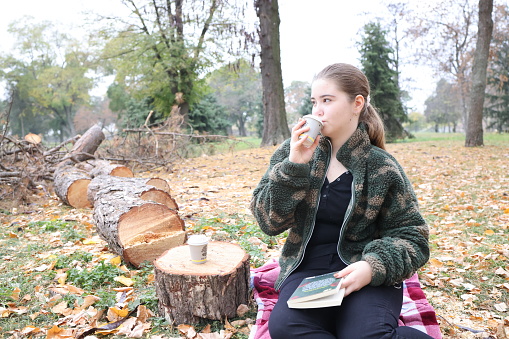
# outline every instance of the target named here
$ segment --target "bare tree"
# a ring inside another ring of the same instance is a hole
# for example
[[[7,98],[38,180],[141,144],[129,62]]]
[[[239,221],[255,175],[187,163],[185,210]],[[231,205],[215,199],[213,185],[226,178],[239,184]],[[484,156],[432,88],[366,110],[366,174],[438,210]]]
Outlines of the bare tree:
[[[479,0],[479,13],[478,30],[476,46],[474,54],[474,61],[472,71],[472,89],[470,99],[470,110],[467,119],[467,127],[465,145],[466,147],[483,146],[483,132],[482,123],[484,102],[486,85],[487,67],[489,55],[489,50],[493,29],[492,13],[493,9],[493,0]]]
[[[284,91],[282,77],[280,50],[280,42],[279,29],[280,21],[277,0],[255,0],[254,4],[259,20],[259,27],[258,32],[261,50],[261,65],[263,95],[264,117],[264,123],[261,146],[277,145],[289,137],[290,133],[287,122],[284,99]]]
[[[447,74],[453,77],[459,86],[462,111],[464,126],[468,111],[469,72],[471,68],[475,37],[473,28],[475,24],[475,6],[471,5],[471,0],[445,0],[432,5],[427,2],[420,2],[415,14],[414,23],[411,31],[414,37],[417,61],[421,62],[426,59],[432,67],[436,69],[438,74]]]

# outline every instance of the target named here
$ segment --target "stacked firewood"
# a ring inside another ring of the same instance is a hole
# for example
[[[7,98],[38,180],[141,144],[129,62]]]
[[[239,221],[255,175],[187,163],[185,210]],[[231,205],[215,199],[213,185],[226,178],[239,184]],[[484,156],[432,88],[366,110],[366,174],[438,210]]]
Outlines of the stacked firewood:
[[[93,208],[93,219],[96,225],[98,234],[107,242],[112,252],[119,254],[127,262],[137,267],[146,261],[151,262],[168,249],[184,244],[186,237],[184,223],[178,213],[178,205],[171,195],[169,186],[165,179],[157,178],[135,178],[132,171],[125,166],[94,158],[94,154],[105,137],[99,126],[93,126],[78,140],[68,155],[57,167],[54,173],[54,188],[57,195],[64,203],[76,208]]]

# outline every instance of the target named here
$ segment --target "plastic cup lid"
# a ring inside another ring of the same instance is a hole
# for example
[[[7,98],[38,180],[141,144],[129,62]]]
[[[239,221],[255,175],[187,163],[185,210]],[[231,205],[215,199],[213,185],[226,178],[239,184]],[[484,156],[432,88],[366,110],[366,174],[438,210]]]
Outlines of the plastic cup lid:
[[[199,234],[200,235],[191,235],[188,240],[187,243],[190,245],[202,245],[207,244],[209,240],[207,236]]]
[[[310,118],[317,121],[321,124],[323,124],[323,123],[320,118],[317,117],[313,115],[309,114],[302,117],[305,119]]]

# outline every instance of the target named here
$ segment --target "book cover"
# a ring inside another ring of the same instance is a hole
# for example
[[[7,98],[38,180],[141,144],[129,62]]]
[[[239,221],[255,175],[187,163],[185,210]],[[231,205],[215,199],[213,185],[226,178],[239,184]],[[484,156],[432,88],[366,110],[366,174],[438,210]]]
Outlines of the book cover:
[[[335,278],[334,275],[337,272],[331,272],[326,274],[310,277],[303,279],[295,291],[287,302],[290,308],[311,308],[335,306],[341,305],[344,294],[344,289],[341,288],[341,284],[342,278]]]

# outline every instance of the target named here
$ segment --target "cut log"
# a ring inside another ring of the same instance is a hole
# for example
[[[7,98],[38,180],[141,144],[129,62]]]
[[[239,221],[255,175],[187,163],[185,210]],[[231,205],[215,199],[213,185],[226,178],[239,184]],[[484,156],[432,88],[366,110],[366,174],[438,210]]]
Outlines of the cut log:
[[[235,317],[239,305],[248,303],[250,271],[249,256],[239,245],[225,242],[210,242],[208,246],[207,261],[203,264],[198,265],[191,262],[189,246],[184,245],[170,249],[154,261],[154,266],[156,286],[156,294],[159,300],[158,305],[159,313],[167,319],[171,324],[176,325],[184,323],[189,324],[200,323],[203,319],[220,320]]]
[[[93,218],[96,225],[98,234],[107,242],[111,251],[118,254],[127,262],[137,267],[145,261],[151,262],[162,254],[167,249],[183,244],[185,240],[184,223],[176,211],[162,204],[144,200],[123,190],[113,190],[105,189],[97,192],[95,200]]]
[[[178,206],[175,200],[169,195],[169,186],[165,180],[157,178],[150,179],[144,178],[133,178],[119,177],[107,175],[100,175],[93,178],[88,187],[87,196],[89,201],[93,206],[97,195],[100,190],[105,192],[110,191],[123,191],[127,194],[138,197],[146,201],[151,201],[163,204],[174,210],[178,210]],[[151,183],[165,188],[164,190],[156,187]]]
[[[95,159],[92,159],[76,164],[77,167],[82,169],[88,172],[92,178],[96,177],[100,175],[108,175],[122,177],[134,177],[133,171],[127,167],[123,165],[119,164],[114,164],[106,160]]]
[[[91,180],[91,179],[88,173],[73,166],[61,166],[54,174],[54,189],[57,196],[66,204],[76,208],[90,208],[92,206],[87,197],[88,186]]]
[[[84,161],[93,158],[93,154],[95,153],[99,146],[105,138],[105,136],[100,126],[94,125],[85,132],[77,141],[69,153],[69,155],[72,155],[74,160],[78,162]]]

